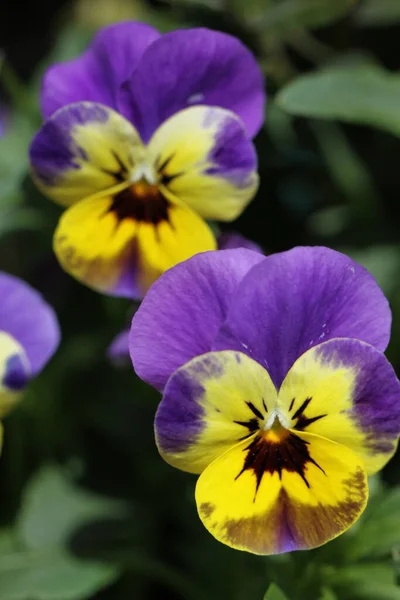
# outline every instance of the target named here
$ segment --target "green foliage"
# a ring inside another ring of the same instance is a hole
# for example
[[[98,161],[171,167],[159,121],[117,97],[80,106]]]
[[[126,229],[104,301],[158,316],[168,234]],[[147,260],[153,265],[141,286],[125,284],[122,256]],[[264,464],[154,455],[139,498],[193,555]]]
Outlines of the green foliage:
[[[79,526],[91,519],[109,513],[111,506],[110,502],[91,494],[80,491],[73,485],[56,469],[47,467],[37,474],[26,490],[18,518],[14,530],[4,530],[0,532],[0,600],[78,600],[86,598],[114,580],[118,575],[119,570],[116,566],[100,562],[84,561],[75,557],[68,551],[67,542]]]
[[[264,598],[264,600],[287,600],[287,598],[285,595],[276,584],[272,583],[269,587],[267,592]]]
[[[400,114],[398,108],[400,101],[400,76],[389,72],[375,65],[362,64],[354,66],[339,66],[299,77],[282,89],[278,95],[277,102],[285,110],[294,115],[325,119],[334,119],[363,124],[381,128],[396,135],[400,135]]]

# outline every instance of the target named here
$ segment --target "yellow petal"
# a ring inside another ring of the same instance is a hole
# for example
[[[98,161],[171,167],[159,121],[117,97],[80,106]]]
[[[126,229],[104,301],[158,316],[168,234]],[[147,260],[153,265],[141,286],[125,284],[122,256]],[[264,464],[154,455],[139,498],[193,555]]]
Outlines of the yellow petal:
[[[239,441],[262,429],[269,413],[272,413],[276,399],[276,390],[266,370],[246,355],[239,352],[229,351],[207,353],[192,360],[177,370],[170,378],[156,416],[156,440],[160,453],[167,462],[176,467],[194,473],[199,473],[209,465],[212,461]]]
[[[24,349],[15,338],[3,331],[0,331],[0,418],[2,418],[17,404],[21,397],[21,392],[27,383],[30,377],[30,367],[28,358]],[[1,447],[1,438],[0,440],[0,449]]]
[[[99,291],[111,293],[115,291],[125,271],[133,264],[135,251],[135,236],[137,229],[136,221],[132,219],[120,219],[117,213],[111,209],[113,204],[113,197],[107,196],[89,198],[75,204],[65,211],[60,220],[54,236],[54,250],[61,265],[70,275],[89,286]],[[133,286],[133,267],[131,277]]]
[[[238,117],[231,112],[218,107],[196,106],[181,111],[172,116],[157,129],[149,143],[147,151],[148,159],[158,173],[165,188],[204,218],[230,221],[238,217],[253,197],[258,187],[257,162],[255,150],[251,141],[247,136],[244,126]]]
[[[298,359],[288,373],[279,392],[278,401],[281,411],[287,415],[291,427],[323,436],[346,446],[361,457],[368,474],[373,474],[384,466],[393,454],[397,446],[400,416],[399,398],[400,385],[394,372],[384,355],[368,344],[356,340],[343,338],[331,340],[309,350]]]
[[[156,224],[145,222],[138,223],[137,234],[138,269],[138,285],[144,293],[156,279],[165,271],[176,264],[183,261],[200,252],[217,249],[217,245],[214,235],[205,221],[189,208],[176,201],[169,201],[168,218]]]
[[[237,549],[265,555],[317,547],[338,536],[351,526],[359,517],[365,507],[368,493],[366,476],[361,459],[345,447],[315,435],[292,431],[284,441],[275,443],[256,436],[237,445],[217,459],[200,475],[196,489],[196,500],[200,517],[208,530],[221,542]]]
[[[119,192],[109,196],[93,196],[75,204],[65,211],[60,220],[54,238],[54,250],[63,268],[78,280],[99,291],[111,294],[132,297],[141,297],[151,284],[169,267],[199,252],[216,249],[216,241],[210,229],[205,222],[188,208],[174,201],[168,200],[158,193],[157,187],[137,182],[128,188],[123,183]]]
[[[44,124],[33,140],[30,151],[31,170],[34,180],[43,193],[62,205],[67,206],[94,194],[105,191],[128,180],[135,166],[142,163],[144,155],[144,148],[138,133],[132,125],[118,113],[103,105],[90,102],[81,102],[66,106],[55,112]]]

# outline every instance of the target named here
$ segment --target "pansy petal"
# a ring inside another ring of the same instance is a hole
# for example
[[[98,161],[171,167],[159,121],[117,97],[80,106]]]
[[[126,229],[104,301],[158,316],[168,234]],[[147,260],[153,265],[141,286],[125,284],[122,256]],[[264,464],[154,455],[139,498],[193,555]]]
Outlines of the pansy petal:
[[[265,94],[262,73],[253,55],[240,41],[230,35],[206,29],[199,28],[174,31],[164,35],[149,46],[128,82],[121,88],[120,109],[137,127],[146,142],[159,125],[175,113],[194,104],[201,104],[226,108],[237,114],[243,121],[250,136],[255,136],[264,119]]]
[[[375,280],[364,268],[343,254],[324,247],[299,247],[283,253],[268,256],[247,275],[243,280],[220,333],[213,346],[214,350],[235,349],[247,353],[266,367],[278,388],[295,360],[311,347],[335,337],[357,338],[370,344],[383,351],[387,346],[390,336],[391,314],[388,302]]]
[[[161,174],[161,182],[169,192],[188,205],[205,219],[212,220],[230,221],[237,218],[254,195],[258,187],[257,158],[253,144],[249,139],[240,120],[232,113],[223,109],[204,106],[197,106],[181,111],[173,116],[159,127],[150,141],[148,148],[149,160]]]
[[[226,352],[208,353],[193,359],[175,372],[167,383],[163,399],[159,406],[155,420],[156,441],[162,457],[173,466],[194,473],[200,473],[215,459],[237,443],[262,428],[268,416],[274,409],[277,393],[266,370],[243,353],[227,351]]]
[[[12,336],[23,348],[28,358],[30,370],[33,376],[41,370],[56,350],[60,337],[60,331],[56,316],[53,310],[44,300],[40,294],[26,283],[13,276],[0,272],[0,295],[2,303],[0,314],[0,330]]]
[[[48,117],[54,112],[65,105],[81,101],[92,101],[104,104],[117,109],[116,96],[120,86],[131,74],[140,60],[147,47],[161,35],[151,26],[137,22],[124,22],[105,27],[97,34],[89,48],[80,58],[51,66],[44,75],[41,93],[41,106],[44,117]]]
[[[31,376],[31,372],[28,358],[24,349],[13,337],[3,331],[0,331],[0,418],[3,418],[13,407],[18,402],[21,392],[26,385]]]
[[[223,249],[246,248],[252,250],[261,254],[263,254],[262,248],[255,242],[247,238],[238,232],[234,231],[228,231],[220,234],[217,239],[218,245],[218,249],[223,250]]]
[[[137,223],[132,219],[120,219],[118,213],[112,210],[113,202],[113,196],[87,198],[75,204],[66,210],[61,217],[54,235],[54,250],[61,265],[70,275],[96,290],[116,295],[129,295],[129,288],[126,280],[123,291],[117,289],[121,279],[128,270],[129,265],[134,263],[136,252],[135,236],[137,232]],[[131,289],[134,289],[133,271]]]
[[[117,334],[111,343],[107,350],[107,355],[109,359],[117,364],[126,363],[124,362],[129,361],[129,330],[127,329]]]
[[[400,433],[400,384],[392,367],[383,354],[368,344],[352,339],[336,339],[324,343],[309,350],[298,359],[290,370],[283,383],[279,395],[279,402],[283,410],[289,410],[292,427],[321,435],[348,447],[362,458],[369,475],[381,469],[394,453]]]
[[[139,288],[145,292],[164,271],[200,252],[216,249],[216,241],[212,231],[203,219],[183,204],[174,202],[169,204],[168,213],[168,218],[156,224],[145,222],[140,222],[137,233],[138,271]]]
[[[116,206],[115,197],[107,195],[102,197],[96,196],[76,203],[63,213],[54,236],[54,250],[63,268],[75,278],[96,290],[118,296],[136,297],[140,291],[143,296],[147,289],[164,270],[198,252],[215,248],[216,241],[207,224],[191,210],[181,205],[169,205],[167,219],[158,223],[136,220],[133,215],[122,214]]]
[[[83,102],[67,106],[59,110],[46,121],[33,140],[30,150],[30,157],[32,173],[36,183],[43,193],[63,205],[67,206],[86,197],[106,190],[124,182],[135,163],[142,160],[144,150],[138,134],[131,124],[117,113],[103,105],[87,102]]]
[[[130,353],[135,370],[140,377],[162,391],[170,375],[178,368],[196,356],[210,351],[213,339],[225,318],[230,303],[242,278],[264,256],[246,249],[236,249],[202,253],[172,268],[161,276],[149,290],[133,318],[130,339]]]
[[[196,500],[200,517],[208,530],[220,541],[236,549],[266,555],[317,547],[338,536],[351,526],[364,510],[368,493],[367,481],[361,460],[351,450],[324,438],[311,434],[300,433],[282,444],[290,444],[290,452],[280,451],[277,445],[261,440],[243,441],[216,460],[201,474],[196,487]]]

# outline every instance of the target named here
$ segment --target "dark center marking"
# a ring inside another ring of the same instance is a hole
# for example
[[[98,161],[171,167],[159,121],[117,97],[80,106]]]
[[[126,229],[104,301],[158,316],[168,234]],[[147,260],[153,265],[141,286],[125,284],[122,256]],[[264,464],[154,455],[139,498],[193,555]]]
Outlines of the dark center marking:
[[[255,499],[264,474],[268,473],[272,475],[277,472],[281,480],[282,472],[285,471],[298,474],[309,489],[310,485],[306,477],[306,468],[309,463],[314,464],[319,470],[325,474],[325,472],[310,455],[308,447],[309,443],[291,432],[286,432],[284,439],[277,441],[268,440],[266,436],[262,435],[257,435],[245,449],[247,453],[244,460],[244,464],[242,469],[238,474],[235,479],[236,480],[247,470],[253,471],[256,478],[256,486],[254,498]]]
[[[116,162],[118,166],[117,170],[106,169],[105,167],[101,167],[100,170],[105,173],[115,178],[117,183],[121,183],[127,180],[128,176],[128,168],[124,164],[118,154],[113,150],[111,150],[111,153]]]
[[[248,429],[248,433],[244,436],[238,439],[241,441],[245,439],[251,435],[255,432],[261,429],[265,417],[257,407],[250,401],[246,401],[245,403],[252,412],[254,416],[245,421],[240,421],[236,420],[233,422]],[[265,404],[264,399],[262,399],[263,405],[267,413],[268,412]]]
[[[114,196],[112,204],[107,212],[112,212],[117,216],[118,222],[128,218],[141,222],[151,223],[155,226],[162,221],[169,221],[169,209],[171,205],[156,185],[149,184],[145,182],[137,182]]]
[[[167,186],[172,181],[183,174],[182,172],[174,173],[168,173],[167,170],[171,162],[174,157],[174,153],[168,157],[160,164],[160,157],[156,162],[156,168],[159,178],[161,185]]]
[[[297,409],[292,418],[297,421],[294,428],[298,430],[303,430],[311,424],[321,419],[322,418],[327,416],[327,413],[323,414],[312,417],[306,417],[304,413],[307,408],[312,400],[312,397],[307,397],[298,409]],[[293,397],[289,408],[289,412],[292,410],[295,400]]]
[[[252,402],[248,401],[247,400],[246,404],[257,418],[262,420],[264,419],[264,415],[261,412]]]

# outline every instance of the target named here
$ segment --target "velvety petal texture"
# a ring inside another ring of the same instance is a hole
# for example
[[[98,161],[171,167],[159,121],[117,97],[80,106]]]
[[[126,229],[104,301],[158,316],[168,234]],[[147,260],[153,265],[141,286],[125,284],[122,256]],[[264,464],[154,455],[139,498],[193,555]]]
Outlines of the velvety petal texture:
[[[125,22],[108,26],[99,31],[87,51],[80,58],[51,66],[45,74],[42,85],[41,96],[41,106],[44,117],[48,117],[58,109],[68,104],[83,101],[90,101],[105,104],[112,108],[118,109],[117,100],[118,90],[123,82],[127,80],[139,62],[146,48],[161,36],[155,29],[143,23],[133,22]]]
[[[238,285],[247,272],[264,257],[258,253],[243,249],[201,253],[174,267],[162,275],[149,290],[133,318],[130,337],[130,352],[135,370],[141,378],[162,390],[171,374],[178,368],[196,356],[210,351],[213,340],[226,316],[226,312],[236,293]]]
[[[175,467],[195,473],[200,473],[214,460],[241,440],[262,427],[265,416],[268,412],[272,412],[276,402],[277,393],[266,370],[244,354],[238,352],[226,351],[205,354],[194,359],[176,371],[167,383],[163,399],[158,408],[155,424],[157,445],[163,458]]]
[[[103,105],[89,102],[83,102],[69,105],[56,112],[42,127],[33,140],[30,150],[31,171],[36,184],[45,194],[62,205],[67,206],[94,194],[105,193],[109,190],[127,182],[129,175],[135,166],[143,161],[144,148],[136,130],[119,114]]]
[[[400,427],[400,384],[392,367],[383,354],[368,344],[352,339],[334,339],[310,349],[298,359],[288,373],[280,389],[278,404],[281,411],[291,410],[287,413],[290,420],[289,426],[326,437],[348,447],[361,457],[369,476],[381,469],[388,461],[396,450]]]
[[[253,462],[254,440],[245,440],[235,446],[212,463],[200,476],[196,488],[196,500],[200,517],[207,528],[218,540],[234,548],[264,555],[277,554],[294,550],[315,548],[340,535],[354,523],[365,508],[368,495],[367,481],[361,459],[345,447],[315,435],[302,433],[291,438],[292,454],[302,457],[301,474],[297,472],[295,459],[284,464],[280,472],[269,466],[269,461],[276,451],[276,446],[260,437],[258,458],[262,457],[266,464],[260,481],[257,477],[259,467],[257,462]]]
[[[244,278],[234,300],[231,304],[225,322],[213,344],[214,350],[231,349],[245,352],[259,362],[268,370],[275,385],[280,386],[286,374],[297,358],[310,348],[334,337],[356,338],[370,344],[383,351],[387,346],[390,336],[391,314],[388,302],[373,277],[367,270],[345,255],[327,248],[314,248],[301,247],[282,253],[268,256]]]
[[[161,182],[163,187],[205,219],[212,220],[230,221],[238,217],[253,197],[258,187],[257,158],[254,146],[249,139],[242,123],[231,111],[199,105],[179,112],[159,126],[148,146],[148,161],[158,171],[163,164]]]
[[[114,196],[88,198],[73,205],[63,213],[54,236],[54,250],[62,267],[75,278],[96,290],[110,294],[130,297],[135,296],[137,291],[143,295],[150,285],[169,267],[201,251],[214,249],[216,245],[215,239],[207,224],[192,211],[179,203],[169,204],[168,217],[155,226],[152,222],[139,221],[134,218],[121,218],[121,214],[115,207]]]
[[[24,350],[29,361],[29,365],[32,375],[37,374],[45,365],[57,348],[60,338],[60,330],[55,313],[38,292],[32,288],[28,284],[9,274],[0,273],[0,296],[2,300],[0,312],[0,330],[12,336]]]
[[[60,334],[56,317],[53,311],[45,302],[40,295],[28,285],[15,277],[0,272],[0,296],[2,300],[0,311],[0,418],[4,417],[18,401],[21,393],[31,377],[37,374],[44,366],[58,346]]]
[[[245,125],[248,135],[253,136],[257,133],[264,119],[264,110],[265,96],[262,73],[253,55],[240,41],[229,35],[211,30],[198,28],[171,32],[162,36],[148,47],[139,64],[121,90],[119,101],[119,109],[135,126],[141,134],[144,141],[148,141],[157,127],[175,113],[195,104],[224,107],[237,114]]]

